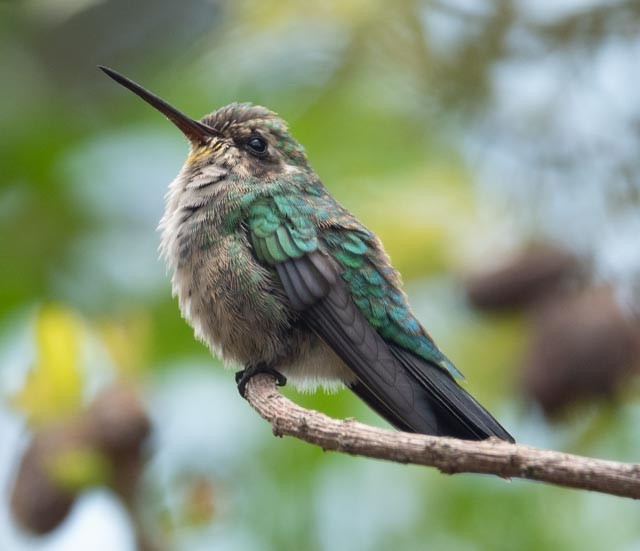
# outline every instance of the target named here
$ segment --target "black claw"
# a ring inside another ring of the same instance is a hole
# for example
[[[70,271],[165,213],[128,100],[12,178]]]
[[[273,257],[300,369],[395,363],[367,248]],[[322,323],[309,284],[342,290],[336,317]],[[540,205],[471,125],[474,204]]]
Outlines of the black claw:
[[[275,377],[277,386],[282,387],[286,385],[287,383],[287,377],[285,376],[281,373],[275,370],[274,369],[272,373]]]
[[[235,373],[235,380],[237,384],[240,395],[244,398],[246,397],[246,387],[250,379],[258,373],[268,373],[275,377],[277,386],[285,386],[287,382],[287,378],[282,374],[273,368],[265,364],[259,364],[247,367],[243,370]]]

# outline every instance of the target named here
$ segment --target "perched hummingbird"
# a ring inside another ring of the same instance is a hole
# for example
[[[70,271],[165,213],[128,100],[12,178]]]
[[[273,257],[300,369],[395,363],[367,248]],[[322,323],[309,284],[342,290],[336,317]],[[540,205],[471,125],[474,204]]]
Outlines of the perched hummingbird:
[[[461,376],[412,313],[399,276],[377,236],[329,194],[307,160],[303,147],[290,135],[286,123],[268,108],[235,102],[195,121],[136,83],[110,69],[101,67],[107,75],[139,96],[173,122],[190,141],[190,153],[177,178],[170,184],[160,228],[162,233],[161,251],[173,273],[172,286],[182,313],[200,339],[227,363],[245,368],[236,375],[241,395],[250,376],[263,371],[273,372],[280,384],[288,380],[300,389],[345,385],[390,423],[404,431],[479,440],[493,436],[513,442],[511,435],[454,380]]]

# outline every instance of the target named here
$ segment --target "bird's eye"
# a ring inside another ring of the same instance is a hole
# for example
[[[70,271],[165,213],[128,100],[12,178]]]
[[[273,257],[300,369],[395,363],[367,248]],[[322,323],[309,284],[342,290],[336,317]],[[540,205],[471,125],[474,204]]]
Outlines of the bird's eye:
[[[265,154],[267,149],[267,143],[263,138],[259,137],[253,137],[245,144],[250,152],[259,156]]]

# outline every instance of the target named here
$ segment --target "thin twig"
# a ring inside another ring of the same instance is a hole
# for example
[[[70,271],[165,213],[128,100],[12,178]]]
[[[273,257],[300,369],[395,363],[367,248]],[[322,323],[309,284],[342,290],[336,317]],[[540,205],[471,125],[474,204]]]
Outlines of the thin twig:
[[[328,450],[390,461],[435,467],[445,474],[472,473],[492,474],[502,477],[523,478],[561,486],[600,492],[635,499],[640,498],[640,464],[632,464],[596,459],[536,448],[520,444],[510,444],[494,438],[478,442],[400,432],[372,427],[353,420],[336,420],[316,411],[302,408],[279,393],[270,374],[258,374],[250,380],[247,386],[246,397],[251,406],[272,425],[274,434],[278,436],[292,436]]]

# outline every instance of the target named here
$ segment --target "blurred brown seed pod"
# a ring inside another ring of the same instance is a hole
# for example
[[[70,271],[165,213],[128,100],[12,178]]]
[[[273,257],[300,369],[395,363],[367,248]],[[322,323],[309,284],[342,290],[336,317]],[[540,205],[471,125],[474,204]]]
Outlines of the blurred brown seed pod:
[[[640,364],[640,324],[624,315],[610,288],[589,288],[577,295],[560,297],[547,303],[536,312],[531,346],[524,363],[523,382],[525,394],[539,404],[548,416],[558,415],[571,405],[583,400],[613,398],[631,374],[637,371]]]
[[[535,245],[515,255],[499,267],[467,277],[465,284],[466,292],[471,304],[478,309],[491,310],[526,307],[551,294],[563,289],[578,275],[579,265],[576,258],[564,250],[549,246]]]

